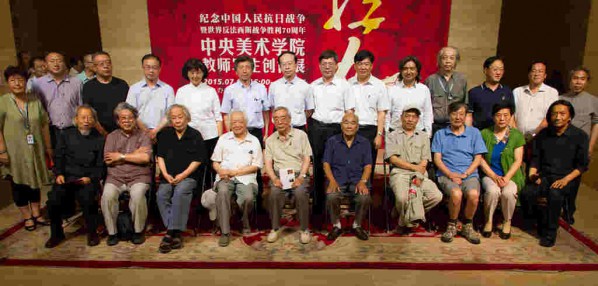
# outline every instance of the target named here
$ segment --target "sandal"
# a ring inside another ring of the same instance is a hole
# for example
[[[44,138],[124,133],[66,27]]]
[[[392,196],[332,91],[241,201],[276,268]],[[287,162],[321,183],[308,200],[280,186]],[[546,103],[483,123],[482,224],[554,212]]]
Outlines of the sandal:
[[[158,249],[160,253],[168,253],[170,252],[172,248],[171,249],[172,238],[168,236],[164,236],[164,237],[161,242]]]
[[[37,225],[45,226],[49,226],[50,224],[49,222],[44,220],[45,221],[40,221],[39,218],[41,217],[38,217],[32,216],[32,218]]]
[[[35,220],[32,216],[31,218],[25,219],[24,218],[25,227],[24,225],[25,230],[30,231],[34,231],[36,228]],[[29,226],[26,225],[27,221],[32,221],[33,223],[33,225],[29,225]]]

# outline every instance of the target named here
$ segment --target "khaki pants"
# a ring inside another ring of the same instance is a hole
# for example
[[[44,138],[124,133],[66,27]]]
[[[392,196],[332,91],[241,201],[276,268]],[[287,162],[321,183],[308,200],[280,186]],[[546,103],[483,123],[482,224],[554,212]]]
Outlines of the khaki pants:
[[[217,194],[216,199],[217,215],[220,227],[223,234],[230,234],[231,199],[233,191],[237,197],[237,203],[243,213],[242,220],[244,229],[250,229],[249,216],[253,207],[254,199],[258,189],[257,184],[250,184],[246,185],[242,183],[235,178],[235,179],[227,181],[221,180],[216,184],[216,190]]]
[[[145,194],[149,188],[149,184],[145,183],[137,183],[131,186],[130,189],[125,185],[117,186],[108,182],[104,187],[104,188],[101,200],[101,206],[106,228],[108,231],[109,235],[114,235],[117,233],[116,222],[119,210],[119,203],[118,199],[121,193],[128,190],[130,193],[129,208],[131,212],[134,225],[135,232],[140,234],[144,230],[148,212]]]
[[[406,221],[405,222],[403,214],[407,205],[411,178],[414,173],[405,173],[401,174],[393,174],[390,178],[390,184],[396,199],[395,205],[398,213],[400,215],[399,222],[399,226],[406,226],[410,223]],[[423,194],[423,205],[426,213],[442,201],[442,194],[434,182],[425,177],[423,178],[420,188]]]
[[[300,224],[302,230],[307,230],[309,223],[309,195],[307,187],[310,179],[306,178],[301,186],[291,190],[295,198],[295,203]],[[276,229],[280,228],[280,220],[285,202],[285,194],[286,192],[271,184],[270,186],[271,190],[267,198],[268,204],[268,208],[270,215],[273,229]]]
[[[511,220],[516,207],[518,195],[517,185],[513,181],[509,181],[505,187],[501,188],[489,177],[485,176],[482,180],[482,186],[485,191],[484,198],[484,211],[486,219],[492,216],[500,200],[503,216],[505,220]]]

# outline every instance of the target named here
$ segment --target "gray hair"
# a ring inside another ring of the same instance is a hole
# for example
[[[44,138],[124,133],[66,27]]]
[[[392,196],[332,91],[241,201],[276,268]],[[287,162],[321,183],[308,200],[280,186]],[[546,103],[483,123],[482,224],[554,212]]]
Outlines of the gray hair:
[[[276,113],[278,111],[282,110],[286,111],[286,112],[290,120],[292,117],[291,113],[288,108],[283,106],[278,106],[280,107],[276,107],[273,111],[272,114]]]
[[[113,112],[114,119],[118,122],[119,113],[124,110],[129,110],[133,115],[135,119],[138,119],[138,110],[127,102],[120,102],[115,108]]]
[[[248,119],[248,118],[245,112],[241,110],[232,110],[234,111],[230,112],[227,124],[228,122],[229,129],[232,125],[232,116],[235,114],[242,114],[245,122],[247,125]]]
[[[354,116],[358,124],[359,124],[359,117],[356,113],[352,112],[348,112],[350,113],[345,113],[342,118],[342,120],[346,119],[344,118],[350,115]]]
[[[440,67],[441,63],[441,59],[447,49],[451,49],[455,51],[455,57],[456,59],[454,68],[456,68],[458,63],[460,62],[460,53],[458,49],[456,47],[452,46],[446,46],[442,48],[441,48],[438,53],[437,56],[437,66]]]
[[[180,108],[189,122],[191,120],[191,116],[189,110],[184,105],[178,104],[173,104],[167,109],[166,114],[168,125],[172,125],[172,121],[170,117],[170,114],[172,110],[176,108]]]
[[[94,108],[87,104],[82,104],[84,105],[81,105],[76,108],[75,115],[72,120],[73,124],[73,125],[77,126],[76,122],[76,118],[81,110],[86,109],[91,111],[92,115],[93,118],[96,123],[98,122],[98,119],[96,110]]]

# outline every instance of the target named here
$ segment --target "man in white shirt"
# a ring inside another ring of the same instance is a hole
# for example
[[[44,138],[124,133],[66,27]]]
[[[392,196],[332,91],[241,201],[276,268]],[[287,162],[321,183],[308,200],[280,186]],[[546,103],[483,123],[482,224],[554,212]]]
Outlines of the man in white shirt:
[[[222,135],[219,139],[212,156],[213,168],[217,173],[215,187],[217,194],[216,198],[218,218],[222,234],[219,241],[219,245],[223,247],[227,246],[230,242],[230,233],[231,199],[233,191],[236,195],[236,201],[243,213],[243,234],[250,233],[249,217],[257,191],[257,180],[256,175],[258,171],[263,165],[262,149],[259,140],[248,132],[247,127],[247,116],[241,111],[232,111],[229,116],[231,120],[229,124],[231,131]]]
[[[372,145],[372,157],[375,166],[377,155],[377,150],[381,147],[386,117],[386,112],[390,109],[390,104],[386,87],[383,82],[371,74],[375,57],[372,52],[365,50],[361,50],[356,53],[354,57],[354,67],[356,72],[355,76],[349,79],[349,83],[356,102],[355,112],[359,119],[360,126],[358,130],[358,134],[366,138]]]
[[[351,91],[349,83],[344,79],[335,77],[338,67],[338,56],[333,50],[325,50],[319,57],[319,66],[322,77],[311,83],[314,100],[314,111],[309,124],[308,134],[313,152],[314,182],[316,197],[314,208],[314,214],[320,214],[324,211],[325,193],[325,186],[324,182],[325,178],[322,159],[328,138],[341,132],[340,123],[343,117],[346,112],[354,112],[355,106],[355,98]]]
[[[45,61],[43,57],[35,57],[31,60],[33,69],[33,73],[29,78],[27,82],[26,88],[27,92],[31,92],[33,87],[33,82],[38,78],[40,78],[47,74],[47,67]]]
[[[283,77],[273,82],[269,87],[269,91],[268,98],[272,109],[280,107],[285,107],[291,112],[292,118],[291,127],[305,131],[305,127],[307,119],[312,113],[314,108],[313,97],[310,86],[307,82],[296,75],[297,67],[297,58],[295,53],[290,51],[283,51],[278,57],[278,62],[283,73]]]

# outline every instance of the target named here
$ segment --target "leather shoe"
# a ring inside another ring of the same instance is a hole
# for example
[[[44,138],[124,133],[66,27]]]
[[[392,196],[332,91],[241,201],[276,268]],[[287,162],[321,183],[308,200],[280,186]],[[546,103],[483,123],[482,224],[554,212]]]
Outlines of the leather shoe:
[[[490,238],[492,234],[492,232],[490,231],[482,231],[482,233],[481,233],[483,237],[488,238]]]
[[[354,230],[356,237],[361,240],[367,240],[369,239],[369,235],[368,234],[362,227],[356,227]]]
[[[87,238],[87,245],[91,247],[96,246],[100,243],[100,240],[98,235],[96,234],[98,233],[93,233],[95,234],[89,234]]]
[[[499,232],[499,237],[504,240],[506,240],[510,238],[511,236],[511,232],[507,233],[506,233],[501,230]]]
[[[145,237],[143,233],[134,233],[132,238],[131,241],[132,243],[137,245],[141,244],[145,242]]]
[[[540,246],[547,247],[553,247],[555,244],[555,240],[547,237],[542,237],[540,241]]]
[[[336,240],[338,237],[342,235],[343,231],[339,228],[335,226],[331,231],[332,232],[329,232],[327,236],[327,240]]]
[[[45,248],[53,248],[57,246],[63,241],[64,241],[65,237],[64,236],[62,237],[50,237],[50,238],[45,244]]]
[[[119,240],[117,236],[115,235],[109,235],[107,239],[107,245],[109,246],[113,246],[119,243]]]

